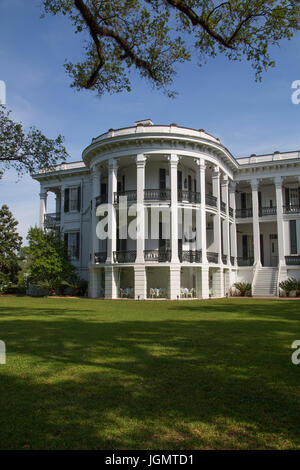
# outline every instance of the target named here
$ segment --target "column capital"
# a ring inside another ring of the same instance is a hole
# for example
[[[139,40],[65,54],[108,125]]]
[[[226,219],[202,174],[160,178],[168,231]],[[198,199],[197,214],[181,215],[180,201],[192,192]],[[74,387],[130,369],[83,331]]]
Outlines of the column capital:
[[[231,193],[235,193],[236,189],[237,183],[231,180],[229,183],[229,190]]]
[[[221,180],[221,184],[224,186],[228,186],[229,184],[229,180],[228,175],[223,175]]]
[[[194,161],[196,165],[199,169],[201,171],[205,171],[206,169],[206,163],[204,159],[202,158],[194,158]]]
[[[250,182],[250,186],[251,184],[252,191],[257,191],[259,185],[259,181],[256,177],[255,179],[251,179]]]
[[[144,166],[147,160],[147,156],[146,156],[143,154],[137,154],[135,158],[135,161],[138,166]]]
[[[109,158],[108,165],[109,170],[113,170],[118,168],[118,163],[116,159],[115,158],[111,158],[110,160]]]
[[[282,187],[283,179],[281,176],[278,176],[274,177],[274,183],[277,188],[281,188]]]
[[[213,165],[213,169],[212,178],[220,178],[220,167],[217,165]]]
[[[170,154],[169,156],[168,154],[168,159],[171,165],[176,165],[177,167],[179,160],[179,158],[177,154]]]

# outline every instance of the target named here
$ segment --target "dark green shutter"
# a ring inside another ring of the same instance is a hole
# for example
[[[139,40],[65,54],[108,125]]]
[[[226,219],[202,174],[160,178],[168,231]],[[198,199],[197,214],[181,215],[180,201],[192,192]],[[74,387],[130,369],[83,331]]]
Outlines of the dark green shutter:
[[[75,255],[77,259],[79,259],[80,245],[80,232],[76,232],[76,250]]]
[[[66,246],[67,248],[68,246],[68,233],[64,233],[64,242]]]
[[[159,188],[162,189],[166,189],[166,169],[160,169],[159,172]]]
[[[69,212],[69,188],[66,188],[64,194],[64,212]]]
[[[77,209],[80,213],[81,207],[81,186],[78,187],[77,198]]]
[[[289,188],[285,188],[285,206],[288,207],[289,207],[290,203],[290,195]]]
[[[296,220],[290,220],[289,224],[290,226],[290,247],[291,253],[289,254],[297,254],[297,233]]]

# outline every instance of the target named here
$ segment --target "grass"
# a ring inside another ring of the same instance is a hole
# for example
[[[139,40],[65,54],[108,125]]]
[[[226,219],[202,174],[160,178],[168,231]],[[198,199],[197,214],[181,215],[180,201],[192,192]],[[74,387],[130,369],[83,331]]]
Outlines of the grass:
[[[255,449],[300,449],[299,417],[300,413],[300,367],[291,364],[291,343],[300,337],[300,303],[296,301],[237,299],[203,301],[147,302],[47,299],[19,297],[1,297],[0,302],[0,339],[7,343],[7,364],[0,367],[0,449]]]

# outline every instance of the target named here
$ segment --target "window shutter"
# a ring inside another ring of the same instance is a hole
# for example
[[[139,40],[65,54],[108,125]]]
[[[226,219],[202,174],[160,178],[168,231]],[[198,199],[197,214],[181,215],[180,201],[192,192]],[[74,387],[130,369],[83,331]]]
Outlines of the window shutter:
[[[246,203],[246,193],[241,193],[241,209],[246,209],[247,204]]]
[[[242,238],[242,245],[243,255],[243,259],[247,259],[248,257],[248,237],[247,235],[243,235]]]
[[[68,233],[64,233],[64,242],[66,246],[67,248],[68,246]]]
[[[180,171],[179,170],[177,174],[178,178],[177,178],[178,180],[178,190],[182,190],[182,172]]]
[[[296,220],[290,220],[290,247],[291,253],[289,254],[297,254],[297,233]]]
[[[285,188],[285,204],[288,208],[290,204],[290,195],[289,188]]]
[[[166,189],[166,169],[160,169],[159,172],[159,188],[162,189]]]
[[[67,188],[65,189],[64,198],[64,213],[69,212],[69,188]]]
[[[77,198],[77,209],[80,213],[81,207],[81,186],[78,187]]]
[[[80,245],[80,232],[76,232],[76,248],[75,255],[77,259],[79,259]]]

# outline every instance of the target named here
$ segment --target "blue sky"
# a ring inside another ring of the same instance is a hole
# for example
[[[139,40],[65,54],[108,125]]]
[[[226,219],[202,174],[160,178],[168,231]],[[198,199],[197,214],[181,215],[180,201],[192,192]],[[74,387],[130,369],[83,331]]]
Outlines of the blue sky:
[[[231,63],[221,56],[201,68],[194,63],[179,67],[174,86],[180,95],[172,101],[160,93],[151,89],[150,85],[136,77],[132,92],[99,98],[91,92],[77,92],[69,87],[70,81],[63,68],[64,59],[76,59],[81,46],[80,37],[74,35],[72,27],[66,18],[58,16],[40,19],[40,0],[0,0],[0,79],[5,81],[7,89],[7,107],[13,111],[13,117],[23,122],[24,126],[35,125],[51,138],[60,133],[65,136],[65,144],[72,161],[81,159],[81,153],[94,137],[109,129],[131,125],[134,121],[149,117],[157,124],[168,124],[174,122],[180,125],[203,129],[220,138],[235,157],[270,152],[296,150],[300,149],[300,105],[293,105],[291,101],[291,85],[294,80],[300,80],[300,33],[291,41],[284,42],[279,49],[275,49],[273,54],[278,66],[264,74],[262,83],[255,83],[254,72],[246,61],[241,63]],[[19,182],[13,172],[7,172],[0,182],[0,204],[6,203],[19,221],[19,233],[25,238],[30,225],[37,224],[39,207],[39,185],[26,175]]]

